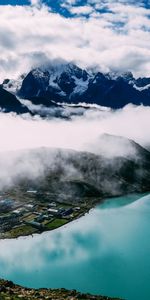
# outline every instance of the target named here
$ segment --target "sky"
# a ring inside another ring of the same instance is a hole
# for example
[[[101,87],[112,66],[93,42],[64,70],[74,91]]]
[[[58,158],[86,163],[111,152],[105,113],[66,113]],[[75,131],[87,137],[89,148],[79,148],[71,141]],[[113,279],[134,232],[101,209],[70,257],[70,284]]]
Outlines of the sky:
[[[41,65],[49,60],[58,59],[62,59],[68,62],[74,62],[78,65],[84,68],[96,68],[103,72],[121,72],[132,71],[135,77],[146,76],[150,76],[150,0],[140,0],[136,1],[132,0],[120,0],[116,1],[112,0],[33,0],[0,0],[0,14],[1,18],[0,25],[0,82],[5,78],[17,78],[20,74],[26,73],[35,67]]]

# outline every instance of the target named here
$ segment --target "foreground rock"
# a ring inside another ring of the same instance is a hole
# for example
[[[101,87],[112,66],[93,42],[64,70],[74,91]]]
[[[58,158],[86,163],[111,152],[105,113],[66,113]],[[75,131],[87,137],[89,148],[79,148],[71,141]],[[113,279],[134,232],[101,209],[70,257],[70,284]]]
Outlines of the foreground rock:
[[[70,291],[63,289],[51,290],[53,289],[41,289],[37,290],[24,288],[20,286],[14,284],[10,281],[0,280],[0,299],[3,300],[17,300],[21,299],[26,300],[43,299],[41,300],[47,299],[51,300],[56,299],[61,300],[65,299],[70,300],[78,299],[85,300],[83,299],[94,300],[109,300],[113,299],[116,300],[120,298],[111,298],[104,296],[93,296],[89,294],[81,294],[74,290]]]

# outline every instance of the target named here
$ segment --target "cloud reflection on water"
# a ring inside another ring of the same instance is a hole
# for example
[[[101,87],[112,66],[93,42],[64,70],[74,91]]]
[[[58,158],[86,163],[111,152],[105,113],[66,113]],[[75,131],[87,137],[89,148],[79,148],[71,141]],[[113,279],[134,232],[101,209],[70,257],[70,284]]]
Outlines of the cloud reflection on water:
[[[75,288],[84,291],[114,295],[119,295],[125,298],[134,300],[133,294],[137,295],[142,293],[141,280],[141,276],[144,276],[145,280],[144,284],[145,294],[142,299],[145,300],[150,291],[147,284],[149,279],[149,273],[148,269],[150,265],[145,259],[150,251],[150,244],[147,229],[150,222],[148,217],[148,213],[144,214],[142,208],[146,204],[146,212],[150,212],[149,195],[140,199],[129,205],[111,209],[111,201],[109,208],[102,209],[98,207],[82,218],[58,230],[40,235],[35,235],[34,237],[22,238],[15,240],[6,240],[0,242],[0,277],[8,278],[18,283],[29,286],[39,287],[43,286],[48,287],[58,287]],[[131,288],[131,281],[134,287],[135,280],[139,284],[138,293],[135,288]],[[142,270],[139,274],[139,268]],[[112,203],[117,200],[115,198]],[[136,209],[133,209],[135,204]],[[123,283],[126,282],[126,287]]]

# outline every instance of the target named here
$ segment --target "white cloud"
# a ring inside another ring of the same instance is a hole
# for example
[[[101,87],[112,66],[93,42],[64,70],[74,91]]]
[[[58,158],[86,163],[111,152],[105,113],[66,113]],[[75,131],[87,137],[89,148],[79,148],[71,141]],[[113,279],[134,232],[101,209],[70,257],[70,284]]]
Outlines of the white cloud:
[[[79,1],[77,0],[67,0],[65,1],[61,1],[63,2],[67,3],[65,4],[73,5],[77,3]]]
[[[5,151],[41,147],[45,147],[68,148],[82,151],[82,150],[94,152],[97,152],[99,148],[96,144],[99,140],[99,136],[104,133],[122,136],[132,139],[144,146],[150,145],[150,117],[149,119],[150,111],[150,107],[128,105],[123,109],[115,111],[106,109],[102,110],[97,106],[87,110],[83,116],[72,117],[72,120],[68,121],[61,119],[43,120],[38,117],[28,117],[24,118],[10,114],[0,113],[0,130],[1,144],[0,151]]]
[[[39,9],[39,1],[32,0],[32,6],[0,6],[0,13],[1,17],[0,28],[0,80],[9,77],[15,77],[20,73],[29,71],[31,67],[35,66],[49,59],[61,58],[70,61],[74,61],[84,67],[94,66],[98,65],[101,70],[106,72],[112,69],[122,71],[132,70],[136,76],[150,76],[150,45],[149,41],[150,37],[150,26],[149,11],[143,7],[134,7],[131,5],[125,5],[121,3],[116,4],[112,1],[109,5],[110,11],[104,14],[98,12],[92,12],[89,18],[87,19],[78,15],[74,18],[67,18],[51,12],[48,7],[42,5]],[[91,6],[80,7],[72,6],[72,10],[77,13],[90,12]]]
[[[86,6],[75,6],[70,8],[70,12],[73,14],[84,15],[88,15],[92,13],[94,11],[92,7],[87,5],[88,6],[84,5]]]
[[[40,0],[30,0],[31,5],[39,8],[42,4],[42,1]]]
[[[27,115],[23,117],[10,114],[0,113],[0,135],[1,139],[0,156],[0,188],[11,185],[19,178],[26,176],[29,178],[35,179],[44,174],[46,168],[51,168],[56,167],[55,163],[57,154],[55,151],[51,151],[40,148],[42,147],[71,149],[79,151],[88,151],[106,157],[112,157],[118,156],[129,157],[137,155],[136,147],[132,146],[132,143],[125,139],[104,135],[104,133],[126,137],[131,139],[150,149],[150,117],[150,107],[145,107],[141,106],[137,107],[129,105],[123,109],[115,111],[101,108],[97,106],[87,110],[83,116],[75,116],[70,120],[59,119],[43,120],[39,116],[33,117]],[[74,167],[66,165],[62,158],[62,165],[67,177],[77,175],[79,179],[81,175]],[[36,148],[33,152],[26,150]],[[14,151],[25,149],[25,151]],[[115,183],[113,190],[117,187]]]

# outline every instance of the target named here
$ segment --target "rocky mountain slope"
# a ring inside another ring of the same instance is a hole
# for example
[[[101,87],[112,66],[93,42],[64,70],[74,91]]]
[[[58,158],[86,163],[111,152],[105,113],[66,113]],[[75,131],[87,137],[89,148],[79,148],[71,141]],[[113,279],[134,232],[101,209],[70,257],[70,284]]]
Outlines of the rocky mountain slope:
[[[3,300],[20,300],[18,299],[26,300],[31,300],[40,299],[45,300],[43,299],[56,300],[78,300],[76,299],[85,300],[110,300],[112,299],[117,300],[119,298],[111,298],[104,296],[93,296],[89,294],[83,294],[78,292],[74,290],[70,291],[68,291],[64,289],[54,289],[56,290],[48,289],[38,289],[40,290],[28,289],[14,284],[10,281],[2,280],[0,280],[0,299]]]
[[[94,154],[87,152],[79,152],[70,150],[43,148],[18,152],[11,156],[11,160],[7,161],[2,155],[0,158],[0,178],[3,183],[3,174],[7,169],[10,177],[8,177],[8,184],[17,185],[26,190],[30,187],[39,191],[48,191],[60,201],[83,201],[84,198],[99,197],[115,196],[127,193],[150,191],[150,152],[140,146],[131,140],[125,139],[123,138],[106,135],[106,138],[101,140],[99,147],[99,155]],[[111,149],[112,141],[117,145],[116,139],[119,142],[120,146],[124,151],[113,154]],[[105,141],[106,143],[107,149],[110,149],[110,154],[105,155],[102,150],[105,146]],[[6,186],[7,184],[7,180],[5,180]],[[3,161],[6,161],[4,166]]]
[[[13,80],[5,80],[3,84],[4,88],[11,92],[16,93],[19,97],[31,100],[35,104],[42,104],[48,107],[51,107],[51,99],[57,102],[78,103],[80,102],[93,103],[113,108],[120,108],[124,106],[128,103],[150,105],[150,78],[141,78],[135,79],[131,73],[117,74],[103,74],[99,72],[84,70],[73,64],[61,63],[51,65],[43,66],[32,70],[26,75],[19,78],[18,82]]]
[[[16,97],[16,96],[7,91],[1,86],[0,87],[0,106],[1,110],[2,110],[6,112],[15,112],[19,114],[26,113],[30,112],[29,111],[27,107],[21,104],[19,100]]]

